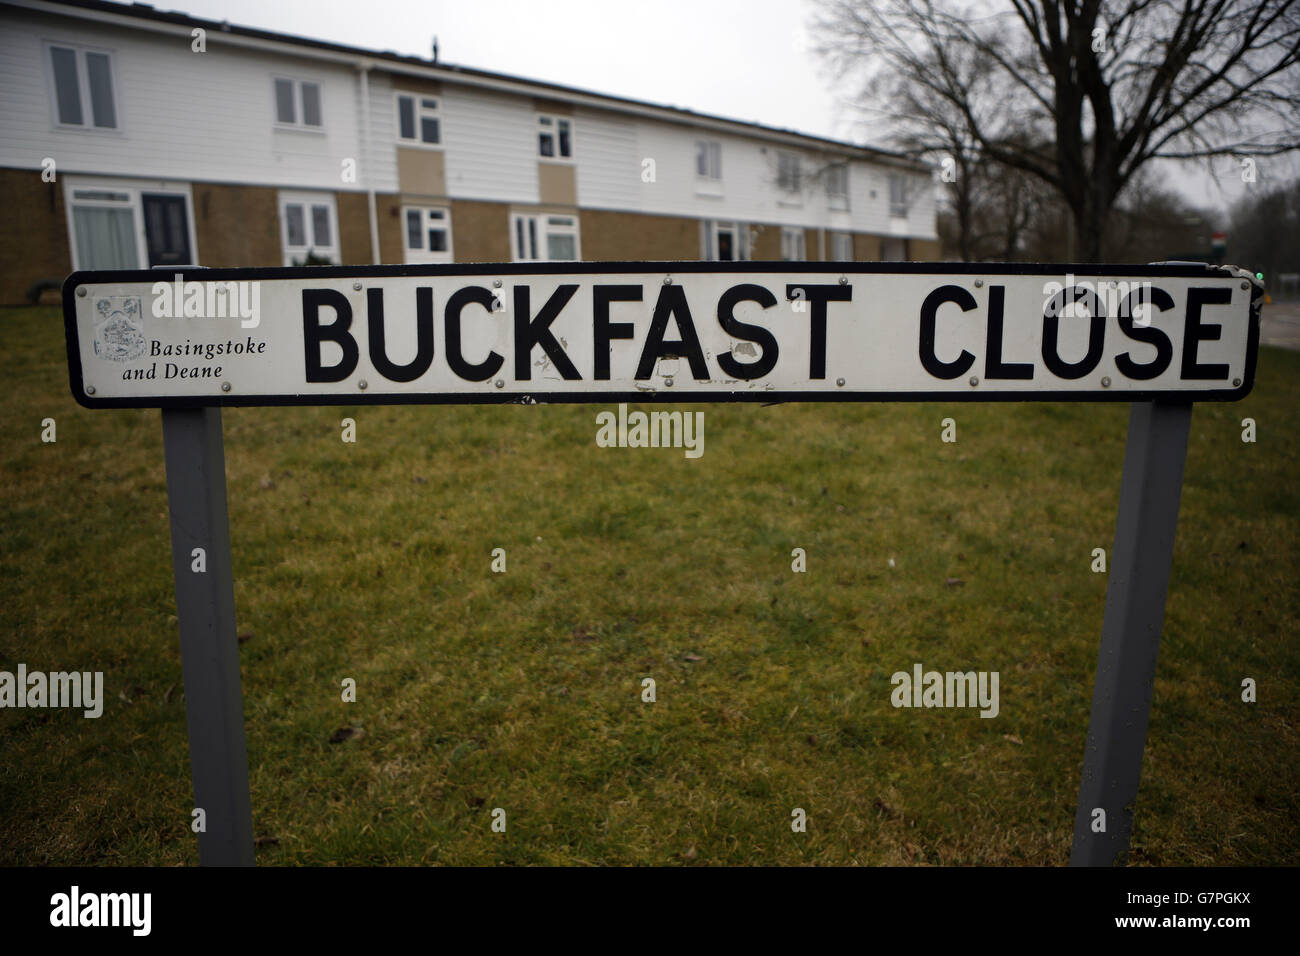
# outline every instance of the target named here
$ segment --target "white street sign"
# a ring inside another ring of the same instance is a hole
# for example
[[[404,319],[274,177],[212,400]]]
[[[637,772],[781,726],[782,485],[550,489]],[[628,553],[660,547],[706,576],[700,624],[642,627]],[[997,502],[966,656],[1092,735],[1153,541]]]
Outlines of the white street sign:
[[[439,402],[958,400],[1238,399],[1252,386],[1258,340],[1257,285],[1223,269],[1191,266],[1097,267],[933,264],[657,262],[205,270],[75,273],[65,283],[64,300],[72,390],[87,407]]]

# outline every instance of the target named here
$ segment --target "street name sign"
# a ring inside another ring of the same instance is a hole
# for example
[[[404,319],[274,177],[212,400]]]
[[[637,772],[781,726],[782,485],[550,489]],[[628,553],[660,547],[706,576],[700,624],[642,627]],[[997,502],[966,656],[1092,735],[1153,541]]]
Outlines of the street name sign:
[[[88,407],[639,401],[682,402],[889,400],[1235,400],[1250,392],[1259,334],[1251,313],[1254,284],[1227,270],[1186,264],[1127,267],[938,264],[638,262],[232,269],[74,273],[64,285],[64,307],[72,391]]]

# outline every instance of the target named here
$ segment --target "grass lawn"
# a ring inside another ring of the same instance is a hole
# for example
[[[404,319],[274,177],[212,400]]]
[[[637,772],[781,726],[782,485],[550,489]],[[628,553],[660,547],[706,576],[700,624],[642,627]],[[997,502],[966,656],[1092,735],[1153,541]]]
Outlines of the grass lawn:
[[[254,822],[260,864],[1065,864],[1068,856],[1106,587],[1090,552],[1112,544],[1127,419],[1126,405],[684,405],[705,411],[705,455],[688,461],[680,449],[598,449],[594,406],[227,409],[224,423],[244,697]],[[97,721],[66,710],[0,709],[0,864],[191,864],[197,861],[158,410],[85,411],[70,398],[58,309],[1,310],[0,669],[104,671],[106,705]],[[1254,394],[1242,403],[1195,409],[1173,573],[1134,834],[1132,862],[1147,865],[1300,864],[1300,585],[1300,354],[1264,348]],[[1001,711],[893,709],[889,676],[920,661],[927,669],[999,671]],[[940,442],[940,420],[956,418],[958,442]],[[792,548],[807,549],[807,574],[791,573]],[[1258,703],[1240,701],[1242,678],[1258,681]],[[1244,416],[1257,419],[1258,443],[1240,441]],[[357,443],[340,441],[341,418],[356,419]],[[491,573],[491,550],[506,549],[507,573]],[[57,443],[41,443],[41,421],[57,420]],[[657,702],[641,702],[643,678],[657,681]],[[807,833],[791,832],[794,807],[807,812]],[[357,703],[340,700],[345,677],[357,681]],[[491,832],[495,807],[507,811],[507,832]],[[337,744],[330,737],[347,726],[363,732]]]

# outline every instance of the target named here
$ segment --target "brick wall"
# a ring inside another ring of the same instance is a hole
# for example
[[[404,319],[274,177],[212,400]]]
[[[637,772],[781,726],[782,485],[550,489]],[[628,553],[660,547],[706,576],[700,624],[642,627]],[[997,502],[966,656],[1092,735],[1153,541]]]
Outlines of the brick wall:
[[[939,239],[930,240],[926,239],[910,239],[908,251],[909,259],[913,261],[938,261],[941,257],[941,244]]]
[[[340,262],[344,265],[360,265],[372,263],[369,228],[368,200],[366,193],[354,192],[337,192],[336,197],[336,205],[339,227]]]
[[[579,212],[582,254],[584,259],[597,261],[642,260],[698,260],[700,256],[700,221],[692,218],[585,209]]]
[[[854,259],[858,261],[881,261],[881,237],[869,234],[855,233],[853,237],[853,249]]]
[[[510,225],[510,204],[464,200],[452,200],[453,251],[457,262],[509,262],[511,258],[509,231]],[[585,251],[587,237],[584,224],[581,239]]]
[[[0,169],[0,209],[4,210],[4,224],[0,231],[0,305],[20,305],[28,303],[27,292],[34,282],[47,279],[61,282],[72,270],[71,258],[62,185],[60,181],[48,183],[42,181],[40,172],[35,170]]]
[[[191,187],[195,221],[197,252],[200,264],[209,267],[226,267],[281,266],[283,261],[279,229],[278,190],[271,187],[242,186],[202,183],[194,183]]]

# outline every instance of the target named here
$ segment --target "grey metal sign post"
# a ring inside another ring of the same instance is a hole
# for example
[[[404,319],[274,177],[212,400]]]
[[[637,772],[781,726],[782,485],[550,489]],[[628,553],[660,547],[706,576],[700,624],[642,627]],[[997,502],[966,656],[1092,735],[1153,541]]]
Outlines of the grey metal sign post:
[[[1127,861],[1171,567],[1192,409],[1191,402],[1167,403],[1135,403],[1131,407],[1125,459],[1091,713],[1070,860],[1070,866],[1107,866]]]
[[[212,866],[252,865],[254,861],[250,799],[237,642],[221,413],[220,408],[163,409],[162,417],[176,596],[195,807],[203,812],[198,839],[200,864]]]

